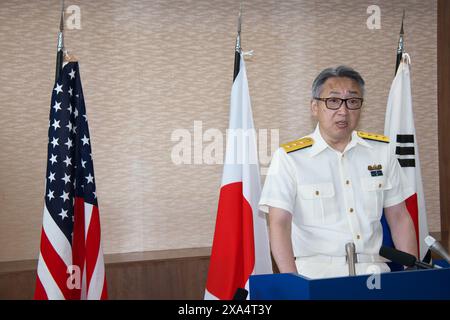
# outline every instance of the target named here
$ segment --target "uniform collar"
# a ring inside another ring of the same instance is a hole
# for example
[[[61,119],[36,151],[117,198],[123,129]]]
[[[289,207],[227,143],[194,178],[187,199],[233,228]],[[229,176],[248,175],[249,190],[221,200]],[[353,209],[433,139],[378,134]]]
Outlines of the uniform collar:
[[[317,123],[315,130],[311,136],[314,142],[310,150],[310,156],[313,157],[318,154],[324,150],[328,147],[330,147],[328,145],[321,135],[319,127],[319,124]]]
[[[329,146],[320,133],[319,124],[317,124],[314,132],[311,136],[313,139],[314,143],[310,150],[310,156],[313,157],[318,154],[324,150],[328,148],[331,150],[336,151]],[[370,144],[358,135],[356,131],[352,132],[351,140],[345,148],[344,153],[359,144],[365,147],[372,148]]]

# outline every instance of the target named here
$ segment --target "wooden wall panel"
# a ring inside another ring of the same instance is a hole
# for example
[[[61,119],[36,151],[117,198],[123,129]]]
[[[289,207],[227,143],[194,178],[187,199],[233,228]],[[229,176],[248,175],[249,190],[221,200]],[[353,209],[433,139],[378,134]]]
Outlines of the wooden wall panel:
[[[199,257],[197,258],[177,259],[173,260],[124,263],[108,265],[107,268],[108,290],[110,299],[203,299],[209,262],[209,257]]]
[[[116,300],[139,299],[154,300],[165,299],[170,300],[175,299],[184,300],[203,299],[209,263],[210,248],[198,248],[186,250],[173,250],[142,253],[135,253],[105,256],[109,299]],[[19,262],[0,263],[0,299],[32,299],[35,287],[37,260],[28,260]],[[136,260],[137,256],[144,260]]]
[[[438,123],[439,155],[440,191],[440,205],[441,209],[440,213],[441,223],[441,241],[450,249],[449,229],[450,231],[450,198],[449,194],[450,184],[450,126],[448,125],[450,121],[450,1],[446,0],[438,0],[438,28],[437,32],[438,38],[437,52],[438,68]]]
[[[33,298],[35,286],[36,274],[36,270],[29,270],[25,271],[13,272],[8,272],[0,273],[0,299],[29,300]]]

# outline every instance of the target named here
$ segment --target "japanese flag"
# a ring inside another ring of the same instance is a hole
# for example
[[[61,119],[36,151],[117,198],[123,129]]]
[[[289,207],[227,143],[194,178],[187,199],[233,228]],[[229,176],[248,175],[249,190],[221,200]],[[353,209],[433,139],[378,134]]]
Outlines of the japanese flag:
[[[253,274],[272,273],[272,268],[265,215],[258,208],[261,189],[255,130],[254,126],[244,59],[241,53],[239,72],[233,83],[231,95],[229,128],[227,132],[227,139],[226,154],[219,199],[213,243],[205,294],[205,299],[232,299],[238,288],[249,290],[249,277]]]

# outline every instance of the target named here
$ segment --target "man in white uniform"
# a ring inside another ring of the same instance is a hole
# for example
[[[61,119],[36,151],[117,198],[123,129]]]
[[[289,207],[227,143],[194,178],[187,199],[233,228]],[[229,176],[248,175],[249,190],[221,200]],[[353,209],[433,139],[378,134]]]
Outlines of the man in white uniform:
[[[318,121],[315,131],[306,137],[283,145],[274,154],[261,196],[260,204],[262,209],[269,212],[269,223],[271,251],[281,273],[298,273],[311,278],[349,276],[345,247],[347,243],[353,242],[357,253],[356,274],[372,273],[376,270],[383,272],[390,271],[383,258],[378,255],[382,242],[382,226],[380,220],[383,208],[396,248],[417,256],[418,252],[414,227],[404,202],[414,191],[407,183],[396,158],[390,154],[388,137],[354,130],[358,124],[363,103],[364,81],[358,72],[345,66],[323,70],[315,79],[312,88],[311,113]]]

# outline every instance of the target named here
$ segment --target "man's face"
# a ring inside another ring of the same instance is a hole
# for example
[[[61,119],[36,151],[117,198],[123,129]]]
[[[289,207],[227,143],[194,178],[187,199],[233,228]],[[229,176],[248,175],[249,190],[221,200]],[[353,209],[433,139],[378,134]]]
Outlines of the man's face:
[[[356,127],[360,117],[361,109],[355,110],[349,110],[346,107],[344,102],[338,110],[331,110],[327,108],[324,101],[313,99],[311,105],[311,110],[314,117],[318,120],[321,132],[324,137],[330,139],[334,142],[348,142],[352,132]],[[349,78],[343,77],[333,77],[326,80],[322,87],[320,98],[327,98],[334,97],[344,99],[354,97],[362,98],[362,92],[357,82]]]

